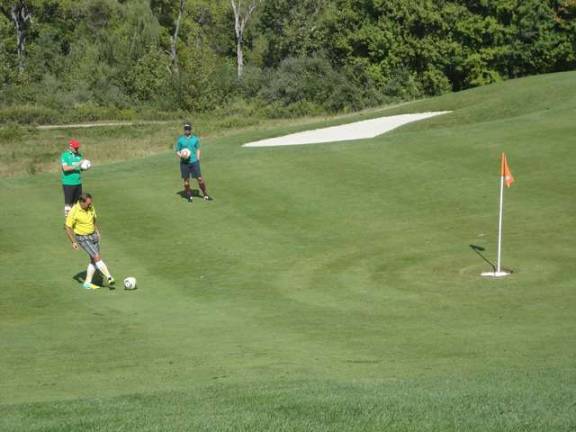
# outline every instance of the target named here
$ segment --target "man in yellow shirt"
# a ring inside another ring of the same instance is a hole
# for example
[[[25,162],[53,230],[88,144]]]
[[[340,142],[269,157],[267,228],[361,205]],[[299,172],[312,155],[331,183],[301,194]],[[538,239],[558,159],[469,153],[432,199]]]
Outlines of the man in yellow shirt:
[[[92,196],[86,192],[80,195],[78,202],[71,209],[67,216],[65,226],[67,235],[72,244],[72,246],[76,251],[80,248],[87,252],[90,258],[90,262],[87,267],[86,278],[82,288],[89,289],[95,289],[100,288],[96,285],[92,284],[92,279],[97,268],[105,277],[108,285],[112,286],[115,282],[106,265],[102,260],[99,247],[100,235],[96,223],[96,212],[92,204]]]

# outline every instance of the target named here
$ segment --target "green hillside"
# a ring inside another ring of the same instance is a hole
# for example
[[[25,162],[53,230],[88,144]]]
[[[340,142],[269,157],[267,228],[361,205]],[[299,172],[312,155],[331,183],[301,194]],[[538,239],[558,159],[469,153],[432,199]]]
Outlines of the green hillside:
[[[60,184],[55,173],[0,180],[0,431],[253,431],[257,430],[380,431],[568,431],[576,428],[576,318],[574,222],[576,73],[563,73],[507,82],[392,108],[384,114],[448,110],[453,113],[407,126],[374,140],[278,148],[244,149],[241,143],[293,130],[297,127],[247,131],[211,139],[205,147],[203,170],[215,202],[186,202],[177,195],[181,187],[174,155],[169,152],[139,160],[97,165],[85,175],[85,189],[93,194],[103,233],[103,255],[117,279],[135,275],[140,289],[85,291],[74,277],[86,269],[86,255],[73,251],[64,235]],[[470,247],[477,246],[488,261],[495,261],[499,154],[506,151],[516,182],[506,193],[504,265],[515,273],[505,280],[486,280],[478,276],[491,266]]]

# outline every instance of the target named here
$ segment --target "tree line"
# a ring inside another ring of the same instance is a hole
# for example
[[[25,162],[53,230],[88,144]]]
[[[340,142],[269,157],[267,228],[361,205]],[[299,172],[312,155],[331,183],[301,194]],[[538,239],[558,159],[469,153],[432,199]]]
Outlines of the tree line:
[[[257,110],[271,117],[354,110],[387,102],[440,94],[527,75],[576,69],[576,0],[290,0],[0,0],[0,120],[67,112],[109,117],[123,111],[209,111],[219,109]]]

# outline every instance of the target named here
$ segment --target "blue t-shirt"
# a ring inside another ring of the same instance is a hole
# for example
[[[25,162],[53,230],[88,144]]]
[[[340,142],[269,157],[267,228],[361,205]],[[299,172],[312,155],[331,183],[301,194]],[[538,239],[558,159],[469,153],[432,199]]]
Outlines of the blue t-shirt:
[[[187,136],[182,134],[177,141],[176,147],[176,151],[180,151],[186,148],[189,150],[191,155],[189,159],[183,161],[187,162],[191,164],[197,161],[197,151],[200,147],[200,145],[198,137],[194,135]]]

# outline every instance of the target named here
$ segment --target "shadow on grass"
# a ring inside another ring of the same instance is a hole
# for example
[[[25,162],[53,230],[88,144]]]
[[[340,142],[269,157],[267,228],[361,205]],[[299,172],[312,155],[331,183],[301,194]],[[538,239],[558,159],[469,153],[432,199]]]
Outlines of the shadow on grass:
[[[192,189],[191,192],[192,193],[192,197],[200,197],[200,191],[197,189]],[[187,195],[186,197],[186,193],[183,189],[182,191],[178,191],[176,194],[180,196],[180,197],[184,199],[188,199]]]
[[[477,255],[481,257],[483,261],[484,261],[491,266],[493,272],[496,272],[496,268],[497,266],[487,258],[486,257],[482,252],[484,252],[485,248],[481,246],[470,244],[469,246]],[[501,270],[505,271],[511,274],[515,272],[514,271],[510,269],[501,267]]]
[[[482,258],[482,260],[489,264],[492,268],[492,271],[496,271],[496,265],[489,260],[482,252],[484,252],[486,248],[476,245],[470,244],[469,246],[476,254]]]
[[[106,288],[104,284],[104,280],[101,274],[97,271],[94,275],[93,278],[92,283],[101,287]],[[72,277],[78,284],[83,284],[86,277],[86,271],[83,271],[76,274]],[[114,285],[109,287],[108,287],[111,291],[115,289]]]

